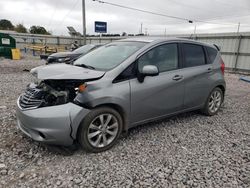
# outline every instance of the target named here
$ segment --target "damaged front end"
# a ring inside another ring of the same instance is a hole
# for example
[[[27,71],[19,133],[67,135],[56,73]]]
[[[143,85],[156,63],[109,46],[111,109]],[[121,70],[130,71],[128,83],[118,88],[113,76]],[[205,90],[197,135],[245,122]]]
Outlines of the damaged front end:
[[[82,92],[88,92],[87,83],[100,79],[105,73],[105,72],[87,69],[70,65],[55,65],[43,66],[32,69],[31,73],[34,77],[33,83],[29,84],[26,90],[19,98],[17,102],[18,107],[16,111],[17,121],[17,126],[22,132],[36,141],[49,144],[71,146],[76,138],[78,128],[82,120],[90,111],[89,109],[82,106],[74,101],[77,95]]]
[[[18,106],[16,113],[17,117],[17,126],[22,132],[36,141],[45,143],[50,144],[67,146],[72,145],[76,137],[76,133],[79,125],[82,120],[89,112],[89,110],[78,105],[73,102],[75,98],[79,91],[79,86],[85,85],[86,81],[76,80],[44,80],[39,82],[33,83],[28,85],[26,90],[19,98],[17,102]]]
[[[78,80],[45,80],[38,83],[35,83],[29,84],[25,92],[20,96],[19,101],[19,106],[23,109],[35,109],[33,108],[52,106],[58,105],[65,104],[69,102],[73,102],[73,101],[77,94],[79,86],[81,86],[85,85],[84,81]]]
[[[53,64],[55,65],[42,66],[32,69],[31,73],[34,77],[36,81],[28,86],[24,94],[19,97],[18,104],[20,108],[24,110],[28,109],[32,109],[40,107],[45,107],[65,104],[71,102],[73,102],[78,92],[78,88],[86,88],[86,82],[100,79],[106,72],[96,70],[88,69],[81,67],[63,64]]]

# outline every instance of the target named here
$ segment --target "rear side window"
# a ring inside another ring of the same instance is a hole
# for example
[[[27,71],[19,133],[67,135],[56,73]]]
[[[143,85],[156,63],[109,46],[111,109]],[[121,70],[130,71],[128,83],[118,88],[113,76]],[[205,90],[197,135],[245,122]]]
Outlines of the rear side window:
[[[192,67],[197,66],[204,65],[206,64],[205,55],[204,51],[202,46],[193,44],[183,44],[182,47],[183,45],[184,61],[184,67]]]
[[[206,47],[208,55],[208,61],[209,63],[213,63],[213,62],[215,59],[218,53],[219,52],[215,49],[210,47]]]

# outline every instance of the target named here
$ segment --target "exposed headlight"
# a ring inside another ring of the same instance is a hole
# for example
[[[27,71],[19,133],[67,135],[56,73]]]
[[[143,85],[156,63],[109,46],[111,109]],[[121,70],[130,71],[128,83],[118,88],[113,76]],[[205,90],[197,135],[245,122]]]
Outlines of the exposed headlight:
[[[33,83],[38,84],[43,80],[38,79],[38,73],[37,68],[32,68],[34,69],[31,69],[30,73],[33,75],[32,80]]]
[[[76,88],[75,89],[76,92],[81,93],[85,91],[87,87],[87,85],[88,84],[85,83],[81,84]]]

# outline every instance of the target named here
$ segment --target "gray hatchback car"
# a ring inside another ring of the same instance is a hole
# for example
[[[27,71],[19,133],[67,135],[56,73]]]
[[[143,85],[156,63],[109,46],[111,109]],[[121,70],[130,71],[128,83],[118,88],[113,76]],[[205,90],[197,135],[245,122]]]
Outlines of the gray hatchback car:
[[[127,39],[113,42],[103,46],[91,52],[75,61],[74,65],[59,64],[38,67],[31,70],[36,79],[17,100],[17,119],[20,130],[33,139],[40,142],[51,144],[69,146],[78,141],[85,150],[92,152],[100,152],[108,149],[114,145],[122,131],[126,131],[130,128],[143,123],[160,119],[180,113],[200,109],[207,115],[211,116],[218,112],[223,101],[225,92],[224,63],[217,48],[208,44],[182,39],[160,39],[143,38],[139,39]]]

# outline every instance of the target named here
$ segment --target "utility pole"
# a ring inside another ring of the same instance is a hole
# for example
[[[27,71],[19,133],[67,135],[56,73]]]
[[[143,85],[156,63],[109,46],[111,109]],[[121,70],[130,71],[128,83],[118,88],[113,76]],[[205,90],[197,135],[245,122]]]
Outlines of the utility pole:
[[[194,37],[196,34],[196,25],[195,23],[194,32]]]
[[[85,7],[85,0],[82,0],[82,16],[83,30],[83,44],[86,45],[86,22]]]
[[[141,34],[143,33],[142,26],[143,28],[143,23],[141,23],[140,35]]]
[[[239,34],[240,28],[240,21],[238,24],[237,30],[237,34]]]

